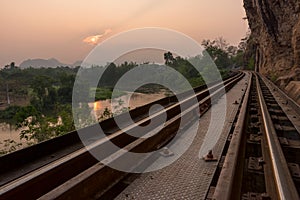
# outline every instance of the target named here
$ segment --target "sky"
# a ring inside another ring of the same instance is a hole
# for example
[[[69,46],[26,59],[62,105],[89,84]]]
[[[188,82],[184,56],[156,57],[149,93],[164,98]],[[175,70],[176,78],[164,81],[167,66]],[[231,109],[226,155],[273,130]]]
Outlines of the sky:
[[[23,60],[29,59],[40,58],[46,59],[55,58],[64,63],[73,63],[79,60],[83,60],[94,47],[106,39],[124,31],[138,28],[149,27],[158,27],[171,29],[185,34],[200,43],[204,39],[214,39],[221,36],[227,40],[230,44],[237,45],[242,38],[245,37],[248,27],[247,21],[243,20],[246,15],[243,6],[242,0],[131,0],[27,0],[0,0],[0,24],[1,28],[0,35],[0,66],[3,66],[14,61],[18,66]]]

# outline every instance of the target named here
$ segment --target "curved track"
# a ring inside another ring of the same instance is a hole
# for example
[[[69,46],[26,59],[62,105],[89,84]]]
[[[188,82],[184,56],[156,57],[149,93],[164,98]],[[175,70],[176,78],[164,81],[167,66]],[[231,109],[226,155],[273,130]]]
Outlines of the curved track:
[[[270,85],[265,78],[255,73],[252,78],[252,82],[247,91],[246,97],[240,110],[240,114],[234,130],[234,134],[231,135],[227,146],[224,150],[224,154],[226,155],[224,163],[221,168],[220,172],[215,174],[215,180],[211,187],[214,191],[213,195],[207,199],[283,199],[299,199],[300,186],[299,177],[299,163],[300,135],[293,123],[290,119],[284,111],[282,104],[281,107],[271,92],[278,90],[275,88],[269,89]],[[292,117],[297,119],[297,116]]]
[[[126,129],[133,130],[138,126],[146,125],[165,113],[167,113],[167,120],[162,130],[153,136],[148,138],[136,138],[127,134],[122,130],[118,129],[113,118],[100,123],[108,137],[97,137],[92,133],[96,130],[94,125],[84,129],[82,134],[89,134],[90,145],[86,147],[82,147],[78,138],[73,138],[69,141],[71,135],[76,135],[76,132],[70,134],[54,140],[47,141],[38,145],[23,150],[0,158],[0,162],[3,167],[1,175],[0,199],[70,199],[97,198],[104,194],[107,190],[124,177],[127,173],[115,170],[104,165],[92,156],[89,151],[103,152],[101,155],[101,159],[111,160],[111,162],[118,162],[125,154],[121,151],[103,151],[111,141],[120,147],[132,152],[149,152],[160,148],[176,135],[179,123],[184,116],[191,120],[184,122],[187,127],[191,121],[198,119],[210,106],[212,97],[218,97],[223,90],[223,83],[217,83],[210,86],[209,90],[202,87],[195,89],[196,96],[190,96],[189,92],[181,94],[184,100],[178,102],[176,97],[168,97],[153,103],[146,105],[141,108],[129,112],[136,123],[128,124]],[[244,73],[240,73],[224,82],[226,92],[230,88],[243,77]],[[156,103],[163,105],[164,110],[159,110],[149,116],[148,111],[151,106]],[[20,164],[19,168],[10,168],[6,165],[17,165]],[[193,98],[197,97],[198,103],[193,105]],[[196,113],[196,108],[200,108],[200,113]],[[149,134],[152,130],[143,134]],[[62,148],[66,144],[68,148]],[[38,155],[37,159],[32,155]],[[180,107],[185,108],[183,112]],[[138,162],[143,163],[143,159]],[[123,118],[120,114],[119,118]]]

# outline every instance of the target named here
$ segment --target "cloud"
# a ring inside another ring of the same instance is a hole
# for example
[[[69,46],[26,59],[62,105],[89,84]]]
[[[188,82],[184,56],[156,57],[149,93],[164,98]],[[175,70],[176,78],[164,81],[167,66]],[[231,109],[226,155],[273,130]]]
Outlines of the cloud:
[[[83,42],[88,44],[91,45],[96,45],[102,41],[101,39],[103,39],[103,37],[113,31],[111,29],[107,29],[103,32],[105,33],[95,35],[89,36],[84,39],[83,38]]]

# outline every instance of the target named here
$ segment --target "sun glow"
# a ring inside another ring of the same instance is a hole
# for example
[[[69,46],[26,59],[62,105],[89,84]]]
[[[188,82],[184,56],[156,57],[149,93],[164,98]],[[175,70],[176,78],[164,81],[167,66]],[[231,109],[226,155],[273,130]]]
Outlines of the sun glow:
[[[89,40],[92,40],[90,41],[94,43],[98,40],[97,39],[96,37],[93,37]]]
[[[91,45],[96,45],[101,37],[103,36],[100,35],[96,35],[94,36],[90,36],[84,39],[83,42],[84,42]]]
[[[108,30],[105,30],[102,34],[94,35],[87,37],[83,40],[83,42],[91,45],[96,45],[101,42],[104,38],[104,36],[108,35],[112,30],[110,29],[106,29]]]

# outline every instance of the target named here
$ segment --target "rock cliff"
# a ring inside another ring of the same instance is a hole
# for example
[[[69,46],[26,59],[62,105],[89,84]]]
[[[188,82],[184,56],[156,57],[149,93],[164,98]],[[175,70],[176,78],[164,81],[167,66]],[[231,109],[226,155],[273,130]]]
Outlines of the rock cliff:
[[[274,81],[283,88],[291,81],[300,81],[300,0],[244,0],[244,6],[247,15],[249,26],[251,30],[251,46],[255,48],[256,54],[256,65],[259,71]]]

